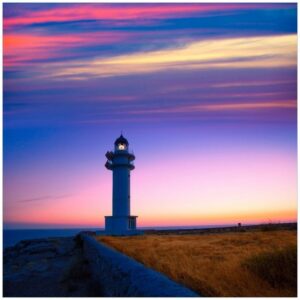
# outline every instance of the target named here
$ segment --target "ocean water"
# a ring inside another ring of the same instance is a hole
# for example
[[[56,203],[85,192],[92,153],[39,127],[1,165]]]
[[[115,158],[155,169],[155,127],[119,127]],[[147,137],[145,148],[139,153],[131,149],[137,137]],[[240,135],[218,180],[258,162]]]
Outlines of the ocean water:
[[[70,229],[7,229],[3,230],[3,248],[13,246],[22,240],[36,239],[40,238],[59,237],[70,237],[74,236],[80,232],[89,230],[94,231],[103,231],[103,228],[74,228]],[[204,226],[180,226],[158,227],[140,227],[141,230],[154,229],[160,230],[175,229],[192,229],[224,227],[230,226],[232,225],[208,225]]]
[[[93,231],[97,231],[102,230],[104,229],[94,228],[74,228],[70,229],[17,229],[19,230],[11,229],[3,230],[3,248],[13,246],[22,240],[35,239],[41,238],[58,237],[71,237],[82,231],[92,230]]]

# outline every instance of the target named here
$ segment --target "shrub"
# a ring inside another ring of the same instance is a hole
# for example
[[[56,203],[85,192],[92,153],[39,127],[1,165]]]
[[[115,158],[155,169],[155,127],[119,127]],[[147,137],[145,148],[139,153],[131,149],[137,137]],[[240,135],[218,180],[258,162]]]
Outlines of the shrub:
[[[245,268],[254,273],[259,277],[268,282],[272,287],[277,288],[290,288],[296,291],[297,287],[297,245],[292,245],[294,246],[289,246],[283,249],[271,251],[272,252],[263,252],[259,254],[254,255],[246,259],[242,264]]]

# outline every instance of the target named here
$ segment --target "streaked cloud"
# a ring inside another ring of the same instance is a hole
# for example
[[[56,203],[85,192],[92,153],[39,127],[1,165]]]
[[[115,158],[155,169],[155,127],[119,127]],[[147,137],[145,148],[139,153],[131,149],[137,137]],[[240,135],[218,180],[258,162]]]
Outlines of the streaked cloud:
[[[4,34],[3,44],[4,48],[4,67],[13,67],[37,63],[50,61],[54,58],[65,58],[79,55],[75,52],[72,52],[72,49],[80,47],[83,45],[86,47],[93,45],[104,45],[118,43],[122,42],[132,34],[128,33],[112,32],[96,32],[92,33],[80,33],[52,35],[27,34],[21,33]]]
[[[156,109],[141,110],[131,111],[132,114],[136,114],[171,113],[184,113],[188,112],[192,113],[209,111],[213,112],[222,111],[233,111],[256,110],[281,109],[285,108],[288,109],[296,109],[297,105],[297,100],[287,100],[285,101],[273,101],[263,102],[263,101],[255,103],[255,102],[244,103],[244,102],[240,103],[236,102],[235,103],[209,104],[201,104],[195,105],[174,107],[170,107],[163,109],[162,108]]]
[[[223,83],[213,84],[212,87],[219,88],[226,88],[245,87],[250,87],[248,86],[256,87],[269,85],[280,84],[295,83],[295,81],[287,80],[274,80],[270,81],[266,80],[268,81],[259,81],[237,82]]]
[[[20,26],[53,22],[62,22],[96,20],[116,21],[120,22],[131,21],[138,21],[147,24],[147,20],[151,20],[167,18],[177,18],[188,15],[192,15],[197,13],[201,13],[225,11],[237,9],[242,9],[257,8],[258,6],[254,4],[241,4],[237,3],[217,4],[179,4],[151,4],[124,4],[120,5],[102,4],[67,4],[42,10],[34,11],[24,11],[23,14],[5,18],[4,21],[4,29],[8,29],[15,26]],[[9,5],[6,5],[6,9],[9,9]]]
[[[282,36],[272,36],[224,39],[215,40],[197,41],[183,46],[179,48],[148,52],[117,56],[109,58],[101,58],[84,61],[74,61],[67,64],[57,63],[54,68],[51,75],[55,77],[62,77],[72,79],[73,76],[77,77],[80,76],[87,79],[91,77],[105,77],[164,71],[167,70],[172,70],[176,71],[181,70],[223,68],[260,68],[291,67],[296,65],[297,59],[297,35],[284,35]]]
[[[36,197],[28,198],[19,200],[18,202],[26,203],[29,202],[38,202],[42,201],[51,200],[64,199],[70,197],[70,194],[63,194],[65,195],[61,195],[51,196],[51,195]]]

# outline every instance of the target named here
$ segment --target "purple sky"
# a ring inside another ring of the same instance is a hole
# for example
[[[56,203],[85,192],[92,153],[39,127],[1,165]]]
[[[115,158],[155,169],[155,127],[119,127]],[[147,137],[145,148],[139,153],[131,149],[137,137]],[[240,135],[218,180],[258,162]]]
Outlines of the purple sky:
[[[297,4],[216,4],[42,4],[4,3],[4,223],[7,228],[86,226],[103,226],[104,215],[111,215],[111,175],[104,167],[106,151],[112,149],[114,141],[122,130],[136,156],[136,168],[132,175],[132,213],[140,216],[137,223],[141,226],[227,224],[296,220],[297,204],[296,164],[297,158]]]

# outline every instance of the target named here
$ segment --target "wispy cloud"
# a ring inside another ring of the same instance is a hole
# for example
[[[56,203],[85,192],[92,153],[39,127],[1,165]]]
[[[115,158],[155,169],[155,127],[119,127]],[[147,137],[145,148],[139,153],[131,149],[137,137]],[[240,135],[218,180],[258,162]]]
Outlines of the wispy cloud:
[[[271,85],[278,84],[278,85],[283,84],[288,84],[295,83],[295,80],[275,80],[271,81],[265,80],[267,81],[256,81],[238,82],[222,83],[212,84],[211,87],[218,88],[226,88],[245,87],[255,87]]]
[[[130,33],[122,32],[94,32],[90,33],[80,33],[52,35],[42,35],[34,33],[9,33],[5,35],[3,40],[4,50],[4,67],[12,67],[32,64],[35,62],[41,63],[41,61],[46,62],[54,58],[71,58],[79,54],[76,52],[72,51],[72,49],[84,46],[87,47],[93,45],[99,46],[104,45],[118,43],[124,40],[133,34]]]
[[[54,64],[51,76],[61,78],[84,77],[87,79],[91,77],[105,77],[155,72],[167,70],[181,70],[223,68],[267,68],[296,66],[297,58],[297,35],[283,35],[281,36],[272,36],[222,39],[216,40],[198,41],[190,43],[179,48],[168,49],[159,51],[139,52],[127,55],[123,55],[106,58],[101,58],[84,61],[77,60],[66,64],[62,63]]]
[[[71,196],[70,194],[65,194],[63,195],[51,196],[51,195],[36,197],[22,199],[17,202],[21,202],[24,203],[33,202],[38,202],[50,200],[54,200],[67,198]]]
[[[166,114],[175,113],[188,113],[205,112],[230,111],[234,111],[257,110],[281,109],[285,108],[286,109],[296,109],[297,105],[297,100],[287,100],[285,101],[273,101],[257,102],[241,103],[237,102],[233,103],[220,103],[208,104],[186,105],[181,106],[164,108],[141,110],[133,110],[129,113],[138,115],[141,114],[157,114],[168,113]]]
[[[120,5],[100,4],[75,4],[58,6],[36,11],[26,11],[21,15],[4,18],[4,29],[9,29],[16,26],[20,26],[53,22],[65,22],[78,21],[99,20],[114,21],[118,22],[123,21],[139,21],[143,23],[148,20],[158,20],[164,18],[176,18],[188,15],[218,11],[224,11],[236,9],[242,9],[255,8],[258,6],[254,4],[241,4],[237,3],[219,4],[177,4],[124,4]],[[10,5],[5,5],[5,9],[9,9]]]

